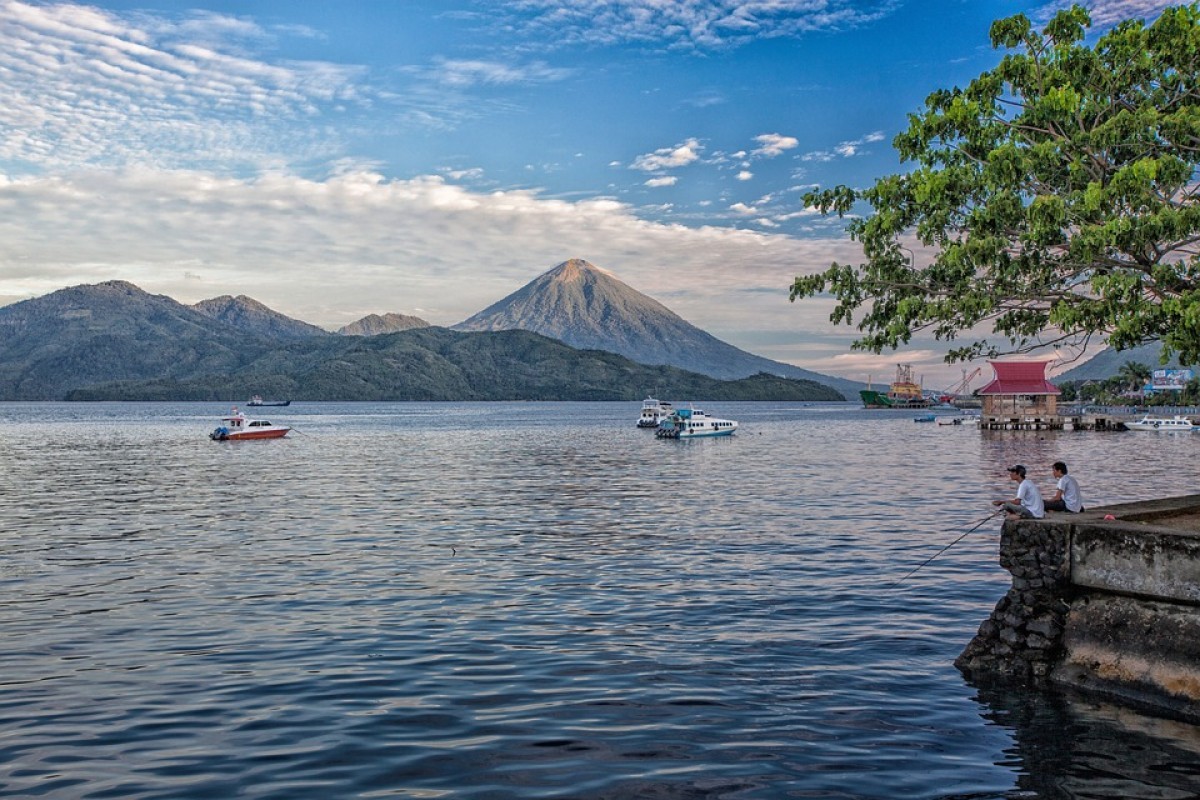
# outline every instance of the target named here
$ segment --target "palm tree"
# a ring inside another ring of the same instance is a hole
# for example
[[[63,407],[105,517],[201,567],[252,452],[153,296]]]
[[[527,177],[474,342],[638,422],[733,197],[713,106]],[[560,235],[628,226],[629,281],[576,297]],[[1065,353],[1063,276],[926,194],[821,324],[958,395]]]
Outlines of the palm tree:
[[[1131,391],[1140,393],[1151,377],[1152,371],[1150,367],[1139,362],[1126,361],[1119,370],[1117,377],[1121,379],[1122,384]]]

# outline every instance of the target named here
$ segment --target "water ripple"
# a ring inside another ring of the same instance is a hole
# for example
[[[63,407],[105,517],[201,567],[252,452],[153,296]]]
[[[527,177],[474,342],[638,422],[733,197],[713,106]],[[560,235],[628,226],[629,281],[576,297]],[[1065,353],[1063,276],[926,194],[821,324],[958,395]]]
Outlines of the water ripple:
[[[913,425],[908,416],[864,412],[845,405],[723,404],[719,411],[743,421],[738,436],[720,441],[662,442],[632,426],[637,404],[314,404],[286,409],[298,433],[282,441],[216,444],[203,435],[223,409],[187,404],[0,404],[0,634],[5,644],[0,681],[0,796],[161,798],[502,797],[835,798],[1167,797],[1198,774],[1200,735],[1091,702],[976,692],[949,665],[1008,584],[995,559],[998,526],[989,525],[895,587],[890,585],[991,511],[987,501],[1010,492],[1003,466],[1021,460],[1048,486],[1048,464],[1062,457],[1080,475],[1089,504],[1188,492],[1197,438],[1171,437],[1151,453],[1126,436],[1093,434],[983,435],[971,429]],[[1094,766],[1133,734],[1141,749],[1098,780]]]

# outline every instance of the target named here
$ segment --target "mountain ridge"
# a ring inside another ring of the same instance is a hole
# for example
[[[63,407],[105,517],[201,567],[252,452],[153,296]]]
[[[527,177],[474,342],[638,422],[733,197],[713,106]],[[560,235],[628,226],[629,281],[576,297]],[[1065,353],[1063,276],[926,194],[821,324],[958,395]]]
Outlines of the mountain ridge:
[[[691,399],[837,400],[837,393],[821,384],[763,375],[736,381],[724,381],[675,368],[640,365],[614,353],[578,350],[566,344],[528,331],[468,333],[432,326],[376,336],[338,336],[327,333],[299,338],[257,336],[245,329],[245,318],[213,316],[162,295],[151,295],[130,283],[118,281],[73,287],[0,308],[0,400],[227,400],[254,394],[312,400],[499,400],[503,399],[636,400],[652,385]]]
[[[223,295],[218,297],[200,301],[190,307],[201,313],[236,328],[265,338],[288,339],[298,339],[310,336],[328,336],[330,332],[322,328],[284,315],[245,295],[232,296]]]

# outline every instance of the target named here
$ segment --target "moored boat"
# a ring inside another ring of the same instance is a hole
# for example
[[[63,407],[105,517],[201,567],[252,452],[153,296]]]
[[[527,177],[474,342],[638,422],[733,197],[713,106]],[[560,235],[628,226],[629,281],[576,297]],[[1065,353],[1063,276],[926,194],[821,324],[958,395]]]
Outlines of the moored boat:
[[[659,400],[648,396],[643,402],[641,413],[637,422],[637,428],[657,428],[661,422],[670,416],[674,411],[672,404],[668,402]]]
[[[285,407],[290,405],[290,400],[264,400],[260,395],[253,395],[246,404],[252,407]]]
[[[739,425],[736,421],[712,417],[700,409],[678,409],[661,422],[655,433],[657,438],[684,439],[732,435]]]
[[[1142,419],[1134,421],[1128,421],[1124,423],[1125,427],[1131,430],[1142,431],[1172,431],[1189,432],[1195,430],[1197,426],[1187,417],[1176,415],[1170,418],[1145,415]]]
[[[282,438],[292,429],[288,426],[277,425],[265,420],[249,419],[234,406],[230,415],[222,418],[221,423],[215,430],[210,433],[210,439],[218,441]]]
[[[887,393],[869,388],[859,392],[865,408],[902,409],[921,409],[930,407],[934,401],[925,395],[920,385],[912,381],[911,364],[898,364],[896,378],[891,384]]]

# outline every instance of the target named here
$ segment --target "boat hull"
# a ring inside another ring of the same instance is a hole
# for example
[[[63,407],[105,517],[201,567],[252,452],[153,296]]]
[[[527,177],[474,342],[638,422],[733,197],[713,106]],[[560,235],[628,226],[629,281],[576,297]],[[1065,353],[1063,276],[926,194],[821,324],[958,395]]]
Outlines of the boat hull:
[[[222,434],[214,432],[211,436],[212,439],[218,441],[228,441],[251,440],[282,438],[290,432],[290,428],[281,428],[277,429],[273,429],[253,431],[233,432]]]
[[[879,390],[860,390],[860,395],[864,408],[873,409],[918,409],[929,408],[933,402],[925,398],[895,398]]]
[[[1137,431],[1174,432],[1193,432],[1197,427],[1187,418],[1176,417],[1172,419],[1162,419],[1148,418],[1124,423],[1127,429]]]
[[[735,429],[723,429],[725,430],[705,431],[688,431],[680,432],[677,438],[683,439],[700,438],[707,438],[727,436],[733,435]]]

